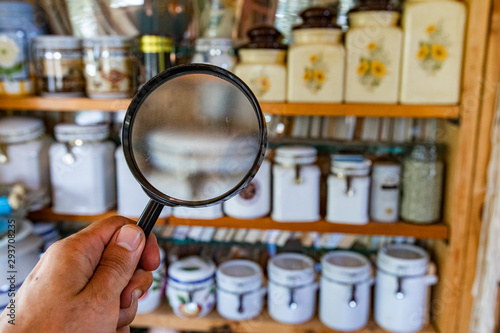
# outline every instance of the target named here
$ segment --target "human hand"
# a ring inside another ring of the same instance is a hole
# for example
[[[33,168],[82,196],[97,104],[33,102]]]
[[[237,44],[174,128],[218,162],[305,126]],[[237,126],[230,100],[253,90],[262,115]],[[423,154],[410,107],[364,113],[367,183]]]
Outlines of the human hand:
[[[0,318],[0,332],[72,332],[129,332],[129,325],[136,315],[138,299],[148,290],[152,283],[152,273],[160,264],[159,249],[153,232],[146,241],[143,230],[126,218],[116,216],[93,223],[83,230],[52,245],[47,251],[25,281],[15,297],[16,311],[15,326],[8,323],[9,318],[4,311]]]

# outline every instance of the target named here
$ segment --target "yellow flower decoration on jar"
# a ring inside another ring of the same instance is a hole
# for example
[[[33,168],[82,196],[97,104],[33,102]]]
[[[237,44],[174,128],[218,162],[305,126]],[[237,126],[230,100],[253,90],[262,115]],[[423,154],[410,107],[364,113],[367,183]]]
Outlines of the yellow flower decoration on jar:
[[[421,60],[427,57],[429,53],[429,47],[427,45],[423,44],[424,45],[421,45],[417,53],[417,59]]]
[[[262,93],[264,93],[268,91],[270,87],[270,82],[267,76],[261,76],[257,78],[257,85],[259,89]]]
[[[316,62],[318,60],[318,56],[316,55],[312,55],[310,58],[310,62]]]
[[[371,64],[371,71],[373,75],[374,76],[379,78],[384,77],[387,73],[387,71],[385,65],[381,62],[377,60],[373,60]]]
[[[439,61],[443,61],[448,57],[446,48],[442,45],[438,44],[433,44],[431,47],[431,54],[434,59]]]
[[[367,44],[367,49],[370,51],[372,51],[376,49],[377,47],[377,43],[373,42],[371,42]]]
[[[326,76],[324,72],[320,70],[315,70],[314,73],[314,80],[320,83],[321,83],[325,82],[326,78]]]
[[[426,29],[426,33],[429,34],[431,34],[435,32],[436,30],[436,25],[429,25]]]
[[[357,74],[359,75],[363,75],[367,73],[370,67],[368,61],[364,60],[361,60],[359,65],[357,69]]]
[[[311,69],[307,69],[306,67],[303,78],[304,81],[311,81],[313,78],[313,71]]]

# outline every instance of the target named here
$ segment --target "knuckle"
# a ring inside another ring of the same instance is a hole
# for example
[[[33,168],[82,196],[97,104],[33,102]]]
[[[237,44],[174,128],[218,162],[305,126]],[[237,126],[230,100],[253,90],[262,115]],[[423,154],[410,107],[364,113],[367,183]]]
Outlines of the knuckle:
[[[111,272],[117,278],[124,278],[125,274],[126,276],[128,272],[129,261],[130,263],[129,256],[126,254],[122,253],[122,251],[114,251],[111,253],[105,254],[101,259],[99,266]]]

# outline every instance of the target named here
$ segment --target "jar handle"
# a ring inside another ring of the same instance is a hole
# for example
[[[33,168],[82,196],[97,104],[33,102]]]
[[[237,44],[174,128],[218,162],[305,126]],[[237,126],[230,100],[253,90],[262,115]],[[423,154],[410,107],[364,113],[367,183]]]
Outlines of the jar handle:
[[[300,184],[301,184],[303,180],[302,179],[300,176],[300,167],[302,167],[298,164],[296,165],[295,166],[295,184],[299,185]]]
[[[0,164],[5,164],[9,162],[9,158],[7,152],[7,145],[3,144],[0,144]]]
[[[244,294],[240,294],[239,296],[238,294],[238,308],[237,310],[239,314],[240,312],[240,314],[244,312],[243,302],[244,296]]]
[[[352,284],[351,293],[351,297],[348,303],[349,307],[353,309],[357,307],[356,292],[357,286],[356,284]]]
[[[353,177],[349,175],[347,175],[345,176],[346,182],[346,190],[345,192],[346,196],[351,197],[355,195],[354,190],[352,187],[352,181]]]
[[[290,297],[288,305],[288,308],[291,310],[295,310],[298,306],[298,305],[295,301],[295,289],[293,288],[291,288],[289,289],[290,293]]]
[[[394,295],[395,295],[396,299],[401,300],[405,298],[405,294],[403,290],[403,282],[404,278],[402,277],[397,277],[397,288]]]

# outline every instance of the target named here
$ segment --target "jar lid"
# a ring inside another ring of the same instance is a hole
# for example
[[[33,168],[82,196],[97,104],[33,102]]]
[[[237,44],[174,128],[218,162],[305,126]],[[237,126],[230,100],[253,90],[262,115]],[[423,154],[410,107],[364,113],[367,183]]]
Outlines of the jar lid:
[[[36,118],[22,117],[7,117],[0,120],[0,143],[17,143],[32,140],[37,138],[41,136],[45,133],[45,127],[42,120]]]
[[[72,36],[47,35],[42,35],[35,38],[34,45],[37,48],[62,49],[81,49],[82,45],[81,40]]]
[[[284,146],[276,149],[275,161],[280,164],[286,165],[305,164],[309,164],[314,163],[317,159],[317,151],[315,148],[307,146]]]
[[[16,15],[34,16],[34,10],[32,5],[28,3],[24,2],[18,2],[20,1],[13,2],[5,1],[0,1],[0,16],[18,16]]]
[[[251,41],[246,45],[242,48],[261,49],[261,48],[268,49],[281,49],[285,50],[287,47],[282,41],[284,37],[277,29],[271,26],[259,26],[261,27],[256,27],[248,31],[247,35]]]
[[[134,37],[124,36],[115,36],[117,35],[111,36],[100,36],[88,38],[83,39],[83,47],[92,48],[97,44],[104,47],[130,47],[134,41]]]
[[[298,253],[282,253],[275,256],[268,261],[268,271],[269,279],[274,282],[283,285],[292,287],[305,285],[313,282],[316,276],[314,268],[314,263],[313,259],[306,255]]]
[[[302,17],[303,23],[297,26],[293,26],[293,30],[299,29],[322,28],[332,28],[341,29],[334,21],[337,15],[337,12],[331,9],[324,7],[311,7],[301,12],[300,15]]]
[[[229,50],[233,48],[233,40],[229,38],[198,38],[195,43],[195,47],[196,51],[208,51],[211,49],[216,49]]]
[[[352,176],[356,175],[360,176],[369,174],[371,165],[371,160],[367,159],[360,155],[339,155],[335,154],[331,156],[331,170],[333,173]]]
[[[81,125],[73,124],[57,124],[54,129],[55,139],[61,142],[68,142],[76,140],[89,141],[101,141],[107,139],[109,135],[109,126],[105,124]]]
[[[364,255],[350,251],[336,251],[325,254],[321,260],[322,274],[326,277],[335,281],[347,283],[357,283],[367,281],[370,277],[371,263]]]
[[[190,256],[179,260],[170,265],[168,269],[168,273],[169,277],[175,280],[180,283],[194,283],[201,282],[214,276],[215,270],[215,265],[212,261],[204,259],[198,256]]]
[[[216,272],[217,284],[222,289],[232,292],[243,293],[254,290],[262,286],[262,268],[256,263],[249,260],[230,260],[220,265]]]
[[[399,8],[393,1],[389,0],[360,0],[358,5],[354,7],[348,11],[348,15],[355,12],[374,11],[391,11],[398,12]]]
[[[173,39],[165,36],[149,35],[143,35],[140,40],[140,50],[145,53],[152,53],[171,52],[173,49]]]
[[[426,273],[429,260],[429,255],[425,250],[417,246],[406,244],[393,244],[381,249],[378,254],[377,263],[378,268],[386,272],[400,276],[405,276],[422,275]]]

